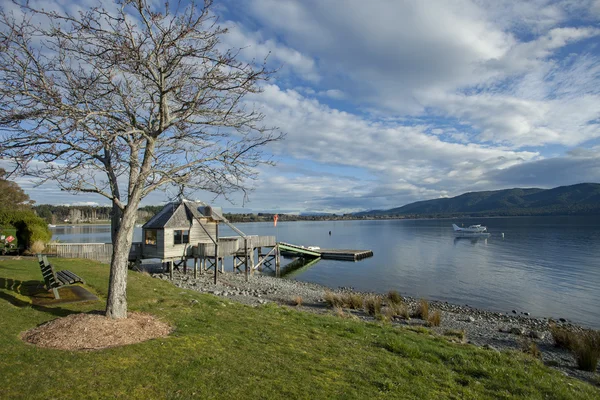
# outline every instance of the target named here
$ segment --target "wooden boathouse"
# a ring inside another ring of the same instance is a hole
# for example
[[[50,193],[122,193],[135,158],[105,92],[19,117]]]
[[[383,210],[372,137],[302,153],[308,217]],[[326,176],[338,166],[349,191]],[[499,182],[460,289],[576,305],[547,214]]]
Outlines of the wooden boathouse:
[[[186,272],[188,260],[193,259],[194,276],[213,268],[216,280],[219,272],[224,272],[224,257],[233,257],[233,271],[240,271],[242,265],[247,276],[262,267],[275,265],[275,273],[279,276],[280,259],[275,236],[266,236],[246,235],[223,217],[221,209],[212,207],[203,202],[183,200],[167,204],[163,209],[142,226],[142,243],[133,243],[130,255],[130,261],[138,263],[145,259],[158,259],[162,264],[167,263],[172,276],[173,269],[182,266]],[[219,236],[219,224],[224,224],[231,228],[238,236],[227,237]],[[259,257],[255,264],[255,251]]]

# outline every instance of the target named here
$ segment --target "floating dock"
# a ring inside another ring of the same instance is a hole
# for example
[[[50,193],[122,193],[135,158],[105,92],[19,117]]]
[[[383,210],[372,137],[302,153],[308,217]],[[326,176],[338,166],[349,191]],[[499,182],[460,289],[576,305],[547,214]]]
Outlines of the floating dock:
[[[326,259],[356,261],[373,256],[373,251],[369,250],[352,250],[346,249],[342,250],[332,249],[320,249],[321,258]]]
[[[309,248],[305,247],[282,242],[279,242],[278,245],[281,251],[307,257],[347,261],[356,261],[373,256],[373,252],[370,250],[331,249]]]

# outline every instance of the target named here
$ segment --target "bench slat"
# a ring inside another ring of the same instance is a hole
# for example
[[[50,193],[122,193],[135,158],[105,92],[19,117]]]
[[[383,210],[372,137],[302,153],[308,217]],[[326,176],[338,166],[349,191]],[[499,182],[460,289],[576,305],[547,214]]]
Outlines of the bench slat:
[[[61,286],[70,285],[71,283],[69,278],[64,276],[65,275],[58,273],[56,274],[57,280],[60,282],[59,286]]]
[[[68,270],[63,270],[61,272],[69,276],[70,276],[74,283],[75,282],[84,282],[83,279],[74,273]]]
[[[63,272],[65,271],[58,271],[56,275],[58,279],[62,281],[62,282],[66,282],[66,284],[70,284],[74,283],[73,279],[68,275]]]

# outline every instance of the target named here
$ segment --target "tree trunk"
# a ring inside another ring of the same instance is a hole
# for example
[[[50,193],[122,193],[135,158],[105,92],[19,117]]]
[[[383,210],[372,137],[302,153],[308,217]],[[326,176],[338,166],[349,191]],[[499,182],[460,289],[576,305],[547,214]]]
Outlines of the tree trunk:
[[[127,284],[128,258],[131,247],[136,217],[136,213],[138,202],[129,203],[122,215],[119,227],[113,240],[113,252],[111,260],[109,288],[106,309],[106,316],[114,319],[127,318],[127,295],[126,290]]]
[[[121,224],[122,213],[121,209],[117,206],[117,204],[113,202],[111,217],[111,241],[115,246],[116,237],[117,239],[117,234],[120,228]]]

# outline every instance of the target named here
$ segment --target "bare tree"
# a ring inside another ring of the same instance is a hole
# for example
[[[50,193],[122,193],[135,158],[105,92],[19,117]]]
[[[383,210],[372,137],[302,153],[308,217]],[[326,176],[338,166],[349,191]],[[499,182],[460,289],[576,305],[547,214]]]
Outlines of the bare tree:
[[[126,281],[128,254],[131,246],[136,213],[141,200],[156,188],[175,187],[189,192],[201,189],[226,196],[240,190],[246,195],[249,180],[256,178],[256,166],[270,161],[263,154],[265,144],[282,138],[280,133],[262,126],[263,115],[243,100],[247,94],[260,92],[260,82],[271,76],[264,63],[242,63],[236,50],[220,50],[220,37],[227,32],[218,26],[209,10],[212,1],[173,4],[166,3],[157,11],[150,0],[123,0],[102,8],[94,8],[75,14],[33,8],[22,3],[17,14],[2,9],[0,19],[0,157],[13,159],[20,173],[56,182],[64,191],[98,193],[110,200],[113,206],[113,247],[106,315],[115,318],[125,318],[127,314]]]

